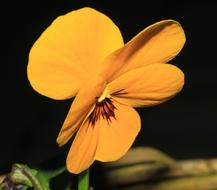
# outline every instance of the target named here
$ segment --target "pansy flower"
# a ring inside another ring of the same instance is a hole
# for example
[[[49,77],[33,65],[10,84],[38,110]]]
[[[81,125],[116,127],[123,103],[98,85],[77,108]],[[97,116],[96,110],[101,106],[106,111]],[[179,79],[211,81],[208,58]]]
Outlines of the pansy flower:
[[[174,96],[182,89],[184,82],[184,75],[182,71],[175,66],[167,63],[179,53],[185,42],[185,34],[180,24],[173,20],[164,20],[156,23],[148,27],[142,31],[126,44],[124,44],[121,34],[117,26],[105,15],[91,8],[82,8],[59,17],[53,21],[51,25],[43,32],[30,51],[28,69],[28,78],[33,88],[41,94],[51,98],[60,100],[75,97],[65,120],[57,138],[57,143],[61,146],[65,144],[74,136],[72,144],[67,157],[67,168],[72,173],[79,173],[87,168],[96,160],[105,162],[110,161],[115,161],[124,155],[132,145],[140,129],[141,125],[140,117],[133,107],[140,107],[156,105],[166,101]]]

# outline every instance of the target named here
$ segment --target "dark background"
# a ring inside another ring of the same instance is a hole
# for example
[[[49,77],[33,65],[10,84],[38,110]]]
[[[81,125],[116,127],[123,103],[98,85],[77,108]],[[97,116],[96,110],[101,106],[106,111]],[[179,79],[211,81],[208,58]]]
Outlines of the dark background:
[[[161,1],[144,1],[140,0],[124,1],[98,1],[48,0],[46,1],[34,1],[4,2],[1,6],[1,52],[1,98],[0,165],[0,173],[8,172],[13,162],[26,163],[33,167],[38,167],[50,160],[57,164],[64,163],[70,144],[58,149],[55,139],[67,113],[72,100],[58,101],[47,98],[40,95],[32,89],[27,79],[26,72],[29,50],[38,37],[57,16],[85,6],[90,6],[109,16],[119,27],[126,42],[147,26],[162,19],[175,19],[181,23],[186,33],[187,41],[183,50],[172,62],[184,71],[187,79],[183,91],[170,101],[158,106],[138,110],[142,119],[142,130],[135,142],[134,146],[150,146],[161,149],[177,159],[217,157],[217,94],[216,90],[217,84],[217,29],[216,25],[217,13],[217,4],[206,1],[202,3],[193,3]]]

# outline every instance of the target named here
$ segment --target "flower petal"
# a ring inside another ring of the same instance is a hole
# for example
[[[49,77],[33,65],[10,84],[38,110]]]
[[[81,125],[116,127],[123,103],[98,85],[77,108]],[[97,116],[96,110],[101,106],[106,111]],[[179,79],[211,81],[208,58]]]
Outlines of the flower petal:
[[[61,146],[65,144],[69,140],[82,124],[85,118],[88,114],[96,101],[96,97],[99,97],[103,91],[106,85],[103,79],[96,77],[97,78],[92,78],[92,80],[86,82],[86,84],[79,91],[71,106],[71,107],[65,120],[57,138],[57,143]]]
[[[109,69],[109,76],[106,77],[108,78],[110,82],[122,74],[128,71],[148,64],[159,63],[165,63],[169,61],[175,57],[181,50],[185,42],[185,35],[183,30],[180,24],[173,20],[163,20],[152,25],[148,27],[141,32],[130,41],[123,47],[113,53],[107,57],[104,61],[104,67],[102,70],[102,75],[106,75],[106,73]]]
[[[108,84],[108,88],[112,96],[119,98],[126,104],[130,105],[134,107],[147,106],[155,105],[165,101],[169,99],[179,92],[182,88],[184,83],[184,75],[182,71],[176,67],[170,64],[153,64],[135,69],[124,74],[115,80]]]
[[[115,114],[115,118],[111,118],[111,122],[109,122],[101,117],[94,127],[99,129],[99,136],[97,149],[95,159],[103,162],[116,160],[123,156],[126,153],[133,143],[140,129],[141,124],[140,122],[140,118],[138,114],[133,108],[123,104],[119,103],[113,99],[114,105],[116,108],[114,114]]]
[[[58,99],[64,99],[72,97],[76,94],[86,80],[90,78],[94,75],[96,75],[96,71],[100,64],[102,64],[102,60],[113,51],[123,46],[123,42],[121,34],[119,30],[113,22],[105,15],[90,8],[83,8],[59,17],[45,30],[33,46],[30,52],[28,68],[28,77],[33,88],[40,93],[51,98]]]
[[[97,148],[99,128],[95,127],[91,125],[86,121],[79,130],[73,142],[67,157],[67,167],[70,172],[73,173],[77,174],[83,171],[89,167],[94,161],[95,153]]]

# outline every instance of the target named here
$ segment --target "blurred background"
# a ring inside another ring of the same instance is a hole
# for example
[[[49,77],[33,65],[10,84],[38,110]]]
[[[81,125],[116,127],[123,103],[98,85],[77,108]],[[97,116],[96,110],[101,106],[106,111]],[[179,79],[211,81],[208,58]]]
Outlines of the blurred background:
[[[63,164],[69,149],[70,143],[59,149],[55,140],[67,113],[72,100],[56,101],[40,95],[32,89],[27,79],[26,70],[30,48],[40,35],[51,23],[56,17],[78,8],[88,6],[96,9],[110,17],[120,29],[126,42],[147,26],[157,21],[165,19],[174,19],[181,23],[186,33],[187,41],[182,51],[172,62],[184,71],[186,77],[184,89],[173,99],[159,106],[142,109],[137,109],[142,119],[142,129],[133,146],[149,146],[157,148],[177,159],[217,157],[217,61],[217,29],[216,25],[217,11],[217,4],[206,1],[194,3],[179,1],[147,1],[134,0],[124,1],[83,1],[67,0],[63,1],[55,0],[47,0],[45,1],[24,1],[6,2],[1,7],[1,53],[1,103],[0,162],[0,173],[10,172],[12,162],[25,163],[32,167],[40,167],[50,159],[48,166]]]

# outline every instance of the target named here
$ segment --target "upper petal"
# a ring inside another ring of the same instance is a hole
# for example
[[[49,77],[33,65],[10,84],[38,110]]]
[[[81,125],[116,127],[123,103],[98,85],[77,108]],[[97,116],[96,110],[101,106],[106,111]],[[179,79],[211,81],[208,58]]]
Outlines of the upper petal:
[[[104,67],[102,70],[102,75],[105,75],[108,70],[110,71],[107,77],[110,82],[122,74],[132,69],[133,69],[150,64],[157,63],[165,63],[174,58],[181,50],[185,42],[185,35],[183,30],[180,24],[173,20],[163,20],[152,25],[148,27],[141,32],[130,41],[123,47],[113,53],[107,57],[104,61]]]
[[[124,155],[129,149],[133,143],[137,135],[140,130],[141,123],[140,122],[140,118],[137,112],[131,107],[118,102],[114,99],[112,99],[112,101],[115,107],[114,113],[114,117],[111,117],[109,123],[106,119],[102,117],[98,120],[94,126],[95,128],[99,128],[99,136],[95,159],[97,160],[106,162],[107,161],[113,161],[118,159]]]
[[[184,75],[182,71],[176,67],[170,64],[152,64],[132,70],[122,75],[107,85],[110,92],[113,97],[120,98],[122,102],[123,102],[134,107],[147,106],[155,105],[165,101],[169,99],[179,92],[182,88],[184,83]]]
[[[69,98],[75,95],[85,81],[95,74],[97,69],[105,57],[115,50],[123,46],[123,42],[121,34],[119,30],[113,22],[105,15],[91,8],[83,8],[72,12],[71,12],[63,16],[60,16],[46,29],[35,43],[30,51],[28,69],[28,77],[33,88],[43,95],[56,99],[62,99]]]

